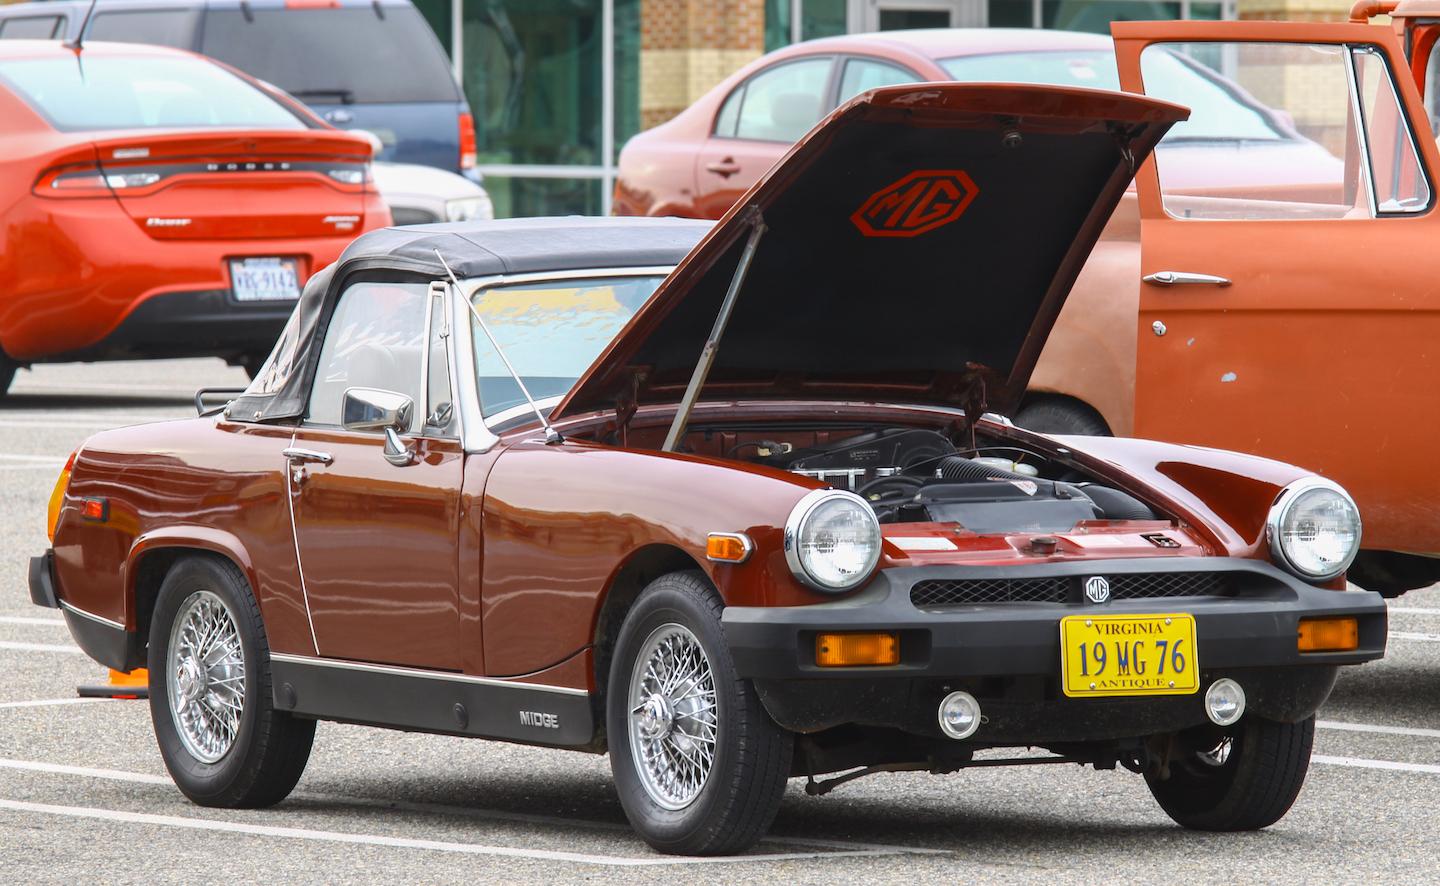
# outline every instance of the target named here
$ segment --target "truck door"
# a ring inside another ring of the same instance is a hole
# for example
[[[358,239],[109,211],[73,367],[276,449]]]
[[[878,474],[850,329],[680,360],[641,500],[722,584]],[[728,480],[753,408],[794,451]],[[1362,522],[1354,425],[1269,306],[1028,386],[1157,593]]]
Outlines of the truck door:
[[[1174,128],[1138,174],[1142,248],[1135,401],[1135,435],[1249,452],[1302,465],[1340,481],[1357,497],[1365,523],[1365,548],[1416,553],[1440,552],[1440,519],[1428,503],[1440,496],[1440,478],[1405,466],[1440,436],[1435,386],[1440,363],[1440,255],[1435,211],[1437,151],[1416,89],[1393,33],[1380,26],[1257,22],[1116,23],[1113,27],[1122,87],[1191,107],[1191,120]]]

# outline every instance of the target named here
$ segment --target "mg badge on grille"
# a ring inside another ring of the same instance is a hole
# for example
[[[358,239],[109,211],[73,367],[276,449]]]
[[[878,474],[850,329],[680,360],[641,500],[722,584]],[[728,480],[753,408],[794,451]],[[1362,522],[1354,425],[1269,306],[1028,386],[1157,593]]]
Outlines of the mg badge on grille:
[[[1093,603],[1100,604],[1109,600],[1111,591],[1109,581],[1102,576],[1093,576],[1086,580],[1084,587],[1086,597]]]

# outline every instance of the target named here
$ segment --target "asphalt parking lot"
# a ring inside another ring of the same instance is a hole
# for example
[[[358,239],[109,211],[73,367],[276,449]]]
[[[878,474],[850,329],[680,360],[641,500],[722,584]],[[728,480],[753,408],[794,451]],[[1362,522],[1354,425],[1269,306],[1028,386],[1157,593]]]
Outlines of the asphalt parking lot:
[[[143,701],[79,701],[74,687],[101,680],[104,671],[76,650],[57,613],[30,606],[24,575],[28,557],[43,550],[46,501],[65,456],[89,434],[112,426],[193,415],[190,396],[199,385],[244,384],[244,373],[210,360],[42,368],[22,373],[0,408],[0,865],[5,882],[416,882],[713,880],[731,882],[1049,881],[1056,882],[1414,881],[1435,878],[1440,864],[1440,589],[1412,592],[1391,605],[1391,649],[1385,661],[1346,672],[1322,714],[1310,776],[1296,807],[1278,825],[1255,835],[1203,835],[1180,830],[1153,803],[1140,777],[1121,770],[1099,773],[1071,766],[977,770],[950,776],[888,774],[859,780],[825,797],[808,797],[794,781],[769,838],[749,855],[733,859],[680,859],[656,855],[628,831],[603,757],[321,723],[313,756],[295,795],[274,809],[254,811],[204,810],[185,801],[164,772]]]

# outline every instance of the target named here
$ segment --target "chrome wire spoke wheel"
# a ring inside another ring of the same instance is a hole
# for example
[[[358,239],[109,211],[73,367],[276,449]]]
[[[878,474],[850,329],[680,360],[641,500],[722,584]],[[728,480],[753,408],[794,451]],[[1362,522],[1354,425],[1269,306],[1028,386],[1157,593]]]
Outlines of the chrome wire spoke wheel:
[[[635,661],[630,680],[628,730],[631,752],[642,786],[653,801],[667,810],[681,810],[693,803],[703,790],[714,764],[717,746],[718,716],[714,677],[709,660],[695,635],[681,624],[663,624],[649,635]]]
[[[199,590],[186,599],[173,623],[167,654],[166,675],[171,714],[178,734],[187,752],[203,763],[216,763],[230,751],[238,735],[244,709],[246,669],[238,628],[229,609],[218,596],[208,590]]]
[[[1226,736],[1210,751],[1196,752],[1200,762],[1209,767],[1218,768],[1224,767],[1230,759],[1234,746],[1234,737]]]

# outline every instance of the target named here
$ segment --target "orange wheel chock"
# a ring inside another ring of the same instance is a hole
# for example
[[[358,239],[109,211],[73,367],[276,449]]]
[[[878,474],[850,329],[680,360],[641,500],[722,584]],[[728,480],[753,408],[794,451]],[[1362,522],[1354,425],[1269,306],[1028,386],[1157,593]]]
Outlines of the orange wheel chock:
[[[149,697],[148,678],[148,669],[141,668],[128,672],[118,671],[113,669],[109,670],[108,683],[103,685],[82,685],[76,688],[79,697],[94,698],[133,699],[145,699]]]

